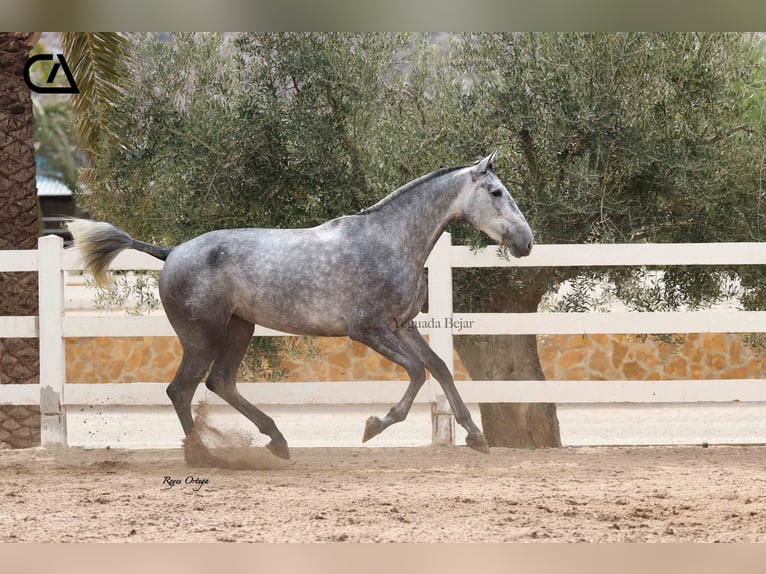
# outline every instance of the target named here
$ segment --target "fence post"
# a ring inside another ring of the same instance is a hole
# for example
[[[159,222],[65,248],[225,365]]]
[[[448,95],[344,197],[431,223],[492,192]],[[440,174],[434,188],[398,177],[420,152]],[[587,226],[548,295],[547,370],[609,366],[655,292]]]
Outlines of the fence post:
[[[43,447],[67,447],[66,418],[63,395],[66,376],[65,341],[63,337],[64,283],[62,264],[63,241],[61,237],[50,235],[38,239],[39,328],[41,443]]]
[[[434,326],[428,329],[429,345],[444,361],[452,374],[454,374],[454,349],[451,323],[453,306],[451,245],[451,235],[445,231],[436,243],[430,255],[428,262],[428,312]],[[454,445],[454,418],[448,403],[432,373],[429,378],[428,392],[431,405],[432,431],[432,445]]]

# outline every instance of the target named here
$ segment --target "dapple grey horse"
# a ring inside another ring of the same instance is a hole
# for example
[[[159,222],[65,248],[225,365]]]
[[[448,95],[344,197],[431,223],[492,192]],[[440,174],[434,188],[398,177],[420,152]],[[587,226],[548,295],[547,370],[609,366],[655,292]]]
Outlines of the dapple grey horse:
[[[440,384],[459,424],[467,430],[466,445],[482,452],[489,452],[488,444],[457,391],[450,371],[410,322],[422,308],[428,292],[423,266],[436,241],[451,221],[464,220],[507,248],[516,257],[529,255],[534,237],[518,206],[492,169],[494,153],[472,165],[441,169],[410,182],[372,206],[356,214],[333,219],[313,228],[287,229],[228,229],[209,232],[169,249],[134,240],[127,233],[107,223],[73,219],[68,225],[82,256],[85,270],[94,274],[97,283],[104,283],[109,262],[123,249],[134,248],[166,261],[159,278],[160,299],[183,348],[182,362],[167,390],[188,440],[194,424],[191,408],[193,393],[207,372],[206,386],[253,422],[262,434],[270,436],[269,450],[278,457],[289,458],[288,444],[272,419],[245,399],[236,388],[235,375],[257,324],[293,334],[315,336],[347,336],[364,344],[406,369],[411,380],[402,398],[383,418],[369,417],[362,440],[367,441],[392,424],[405,419],[429,369]]]

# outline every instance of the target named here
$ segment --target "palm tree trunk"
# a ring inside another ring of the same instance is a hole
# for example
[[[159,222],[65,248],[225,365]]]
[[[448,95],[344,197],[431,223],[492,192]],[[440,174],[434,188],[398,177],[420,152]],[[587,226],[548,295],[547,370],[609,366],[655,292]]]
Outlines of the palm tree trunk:
[[[36,42],[37,35],[32,33],[0,33],[0,250],[23,249],[36,249],[38,233],[38,210],[35,179],[36,173],[33,134],[33,115],[30,91],[23,81],[23,68],[29,54],[30,44]],[[37,383],[39,379],[39,347],[37,339],[0,339],[0,384],[15,383]],[[37,273],[0,273],[0,315],[33,316],[38,314]],[[0,408],[0,446],[28,447],[40,444],[40,407],[12,406]]]

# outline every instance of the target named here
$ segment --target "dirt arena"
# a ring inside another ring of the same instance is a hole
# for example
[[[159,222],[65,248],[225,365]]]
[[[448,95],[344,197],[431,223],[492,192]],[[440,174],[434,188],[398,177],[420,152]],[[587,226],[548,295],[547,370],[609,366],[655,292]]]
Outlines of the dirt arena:
[[[277,460],[262,448],[221,449],[220,454],[243,457],[247,471],[187,467],[181,450],[0,450],[0,541],[136,541],[310,542],[701,541],[766,541],[766,447],[695,447],[577,448],[536,450],[494,449],[486,456],[463,447],[292,449],[292,461]]]

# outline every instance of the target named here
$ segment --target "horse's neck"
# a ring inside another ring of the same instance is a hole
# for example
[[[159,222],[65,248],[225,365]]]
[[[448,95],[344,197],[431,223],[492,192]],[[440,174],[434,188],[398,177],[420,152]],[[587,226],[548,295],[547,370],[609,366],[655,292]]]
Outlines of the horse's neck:
[[[406,192],[395,198],[391,202],[375,212],[370,214],[376,218],[383,232],[396,249],[412,257],[419,266],[423,265],[436,242],[447,226],[460,215],[455,209],[462,186],[460,178],[454,174],[449,174]]]

